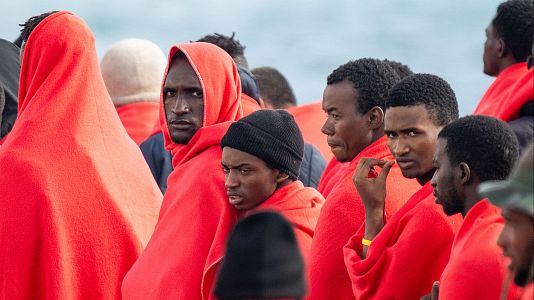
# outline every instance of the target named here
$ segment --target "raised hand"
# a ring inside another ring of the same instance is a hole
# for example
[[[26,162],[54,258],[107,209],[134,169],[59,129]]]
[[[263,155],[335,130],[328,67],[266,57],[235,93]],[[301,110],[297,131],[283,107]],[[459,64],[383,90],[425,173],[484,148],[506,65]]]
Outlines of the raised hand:
[[[386,178],[394,162],[395,161],[388,161],[371,158],[361,158],[352,179],[354,184],[362,200],[366,210],[370,210],[379,209],[383,211],[384,203],[386,195]],[[382,169],[379,175],[374,167],[379,167]]]
[[[426,295],[420,298],[422,300],[438,300],[439,296],[439,289],[440,283],[441,282],[438,281],[434,282],[432,287],[431,294]]]

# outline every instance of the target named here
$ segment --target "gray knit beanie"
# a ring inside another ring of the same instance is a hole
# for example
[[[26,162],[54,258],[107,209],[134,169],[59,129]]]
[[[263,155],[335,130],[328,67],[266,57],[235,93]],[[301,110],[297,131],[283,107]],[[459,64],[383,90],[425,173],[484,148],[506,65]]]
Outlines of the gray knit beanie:
[[[107,89],[115,106],[119,106],[130,103],[139,102],[159,102],[160,98],[160,91],[167,62],[166,57],[162,50],[156,45],[149,41],[141,39],[126,39],[113,44],[104,56],[101,62],[101,69],[103,78]]]

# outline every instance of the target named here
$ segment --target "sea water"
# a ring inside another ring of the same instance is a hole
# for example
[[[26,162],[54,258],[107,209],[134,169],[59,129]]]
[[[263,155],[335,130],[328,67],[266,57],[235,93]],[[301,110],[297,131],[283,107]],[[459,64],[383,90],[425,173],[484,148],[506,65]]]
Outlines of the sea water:
[[[18,35],[19,25],[31,16],[52,10],[70,10],[81,16],[91,27],[96,37],[98,53],[100,58],[112,44],[120,39],[133,37],[151,40],[157,44],[166,52],[172,44],[193,41],[207,34],[217,32],[229,35],[235,32],[238,40],[246,46],[246,56],[251,67],[270,66],[277,68],[288,78],[300,103],[308,103],[320,99],[330,72],[345,62],[363,57],[386,58],[399,61],[410,66],[414,72],[435,74],[447,80],[456,92],[462,116],[471,113],[493,79],[483,74],[482,54],[485,37],[484,30],[491,20],[500,1],[490,0],[409,0],[381,1],[335,0],[326,1],[280,0],[259,1],[251,0],[223,1],[207,0],[128,0],[57,1],[1,0],[2,16],[0,20],[0,38],[14,40]]]

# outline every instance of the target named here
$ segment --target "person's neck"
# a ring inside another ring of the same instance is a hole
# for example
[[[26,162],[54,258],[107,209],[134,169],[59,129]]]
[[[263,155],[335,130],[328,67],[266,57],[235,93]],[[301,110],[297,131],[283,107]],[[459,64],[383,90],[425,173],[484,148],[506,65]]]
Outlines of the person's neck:
[[[504,58],[500,62],[497,75],[498,76],[505,70],[511,66],[518,63],[513,57],[509,56],[508,56]]]
[[[470,210],[470,209],[483,199],[483,197],[478,193],[477,188],[477,187],[480,182],[481,181],[475,180],[468,185],[464,186],[462,191],[463,195],[464,202],[463,205],[463,210],[461,213],[464,218],[466,215]]]
[[[432,169],[432,170],[421,176],[417,178],[416,178],[420,185],[423,186],[431,180],[434,174],[435,170],[435,168]]]
[[[282,182],[278,184],[276,190],[277,190],[285,186],[289,185],[295,181],[296,180],[294,180],[290,178],[287,179]]]
[[[369,145],[372,144],[384,136],[384,127],[382,124],[381,128],[378,129],[373,131],[372,134],[372,138],[370,143],[369,144]]]

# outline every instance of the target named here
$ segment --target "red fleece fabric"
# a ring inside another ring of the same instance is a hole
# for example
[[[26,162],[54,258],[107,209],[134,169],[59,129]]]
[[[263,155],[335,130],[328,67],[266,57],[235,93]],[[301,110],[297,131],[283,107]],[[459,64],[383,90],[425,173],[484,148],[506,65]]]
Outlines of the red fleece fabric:
[[[237,219],[236,210],[229,204],[224,183],[225,177],[220,164],[222,153],[219,142],[232,122],[242,117],[240,81],[236,67],[231,57],[218,47],[207,43],[191,43],[172,46],[168,59],[169,63],[177,52],[183,52],[195,71],[202,85],[204,98],[204,124],[186,145],[174,144],[170,137],[164,112],[162,99],[161,104],[161,125],[166,148],[172,152],[174,169],[168,179],[168,188],[164,197],[159,220],[154,233],[144,252],[127,274],[123,283],[123,291],[124,299],[209,299],[217,267],[223,257],[226,240]]]
[[[503,256],[502,250],[497,244],[497,240],[504,226],[504,221],[498,208],[490,204],[486,198],[479,202],[468,211],[460,228],[454,239],[450,259],[441,276],[439,293],[440,299],[479,299],[496,300],[500,299],[504,281],[508,274],[509,259]],[[510,289],[509,299],[517,299],[517,290]]]
[[[307,262],[315,229],[319,216],[320,211],[325,201],[322,195],[312,188],[306,187],[299,180],[294,182],[277,190],[266,200],[259,206],[246,214],[248,215],[265,210],[275,210],[284,216],[288,221],[294,225],[294,232],[304,258]]]
[[[151,102],[139,102],[135,103],[127,104],[117,108],[117,113],[129,136],[139,145],[149,137],[154,130],[154,125],[159,121],[159,103]]]
[[[394,160],[386,144],[385,136],[366,148],[354,158],[352,162],[346,167],[338,185],[337,184],[328,196],[322,209],[316,229],[310,256],[310,299],[353,299],[350,279],[345,267],[343,256],[343,247],[364,221],[365,216],[363,204],[352,181],[352,177],[360,159],[366,157],[388,160]],[[420,186],[415,180],[405,178],[396,164],[391,169],[387,181],[387,195],[384,216],[386,220],[398,210],[404,203]]]
[[[519,113],[524,104],[530,101],[534,101],[534,69],[528,70],[527,66],[525,62],[521,62],[513,65],[501,72],[490,86],[480,101],[474,113],[476,115],[486,115],[495,117],[507,122],[511,121],[519,117]]]
[[[317,189],[326,199],[332,190],[340,181],[344,173],[346,168],[351,164],[338,162],[334,156],[329,162],[324,170],[319,182]]]
[[[304,140],[312,144],[318,148],[325,160],[330,160],[333,156],[330,148],[327,143],[326,135],[322,133],[321,129],[326,120],[327,116],[325,112],[323,111],[321,101],[315,103],[292,107],[287,109],[294,117],[303,135]]]
[[[529,283],[531,284],[527,285],[521,293],[521,298],[518,299],[522,300],[530,300],[534,299],[534,283]]]
[[[158,216],[162,196],[138,147],[128,136],[118,117],[103,81],[95,48],[94,36],[84,21],[70,12],[61,11],[45,18],[32,32],[26,44],[22,60],[19,93],[19,116],[13,128],[0,150],[0,242],[3,246],[0,252],[0,299],[121,299],[120,287],[123,277],[140,254],[153,232]]]
[[[355,299],[399,299],[414,300],[430,293],[432,284],[439,279],[448,261],[454,236],[461,221],[460,214],[449,218],[445,215],[441,206],[435,203],[435,199],[432,194],[433,190],[429,182],[410,198],[406,203],[385,225],[381,231],[375,238],[368,249],[366,258],[361,260],[362,246],[361,241],[364,234],[364,223],[344,248],[345,263],[352,282],[352,287]]]
[[[256,111],[261,109],[261,107],[256,100],[243,93],[241,95],[241,103],[243,112],[243,116],[247,116]]]

